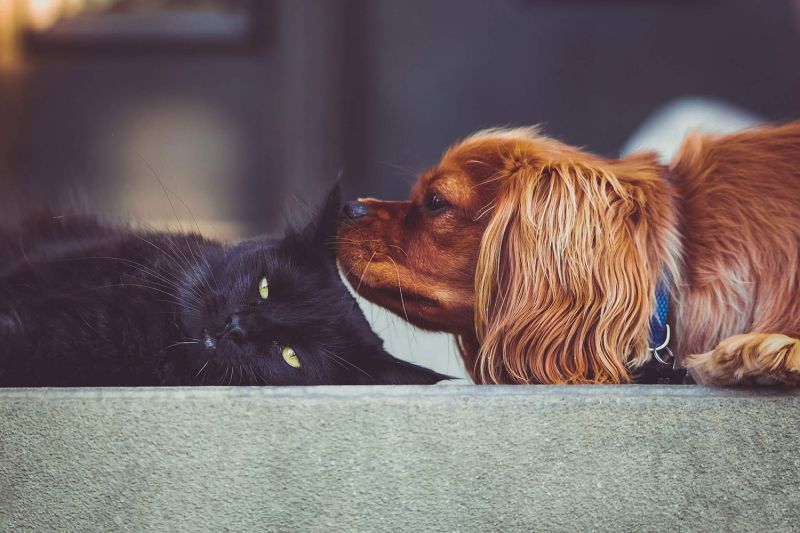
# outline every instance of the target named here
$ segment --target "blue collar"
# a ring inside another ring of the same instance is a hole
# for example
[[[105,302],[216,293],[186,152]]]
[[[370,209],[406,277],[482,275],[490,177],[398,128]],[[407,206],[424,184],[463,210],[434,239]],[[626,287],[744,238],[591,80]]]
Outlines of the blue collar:
[[[680,384],[685,383],[687,378],[687,371],[679,365],[678,361],[670,348],[671,338],[671,330],[668,322],[670,298],[670,287],[672,283],[672,277],[663,273],[655,289],[655,308],[650,319],[649,351],[651,355],[651,359],[637,370],[635,377],[636,383]],[[669,176],[665,175],[664,179],[668,182]]]
[[[670,274],[662,274],[660,279],[656,286],[655,293],[655,308],[650,320],[650,326],[649,349],[655,358],[659,363],[672,365],[674,357],[667,357],[673,355],[669,349],[670,337],[670,328],[668,324],[669,305],[670,297],[670,287],[672,280]],[[669,182],[669,175],[667,172],[663,177],[665,182]]]
[[[668,347],[670,339],[670,329],[668,324],[669,302],[669,292],[668,281],[663,277],[656,286],[655,295],[655,309],[650,319],[650,327],[649,348],[658,357],[660,352]]]
[[[685,369],[679,366],[678,362],[670,348],[671,338],[671,332],[668,320],[670,297],[669,287],[671,283],[670,278],[665,276],[658,283],[655,290],[655,309],[650,319],[650,327],[649,350],[651,354],[650,360],[634,372],[634,382],[642,384],[682,384],[687,382],[687,373]]]

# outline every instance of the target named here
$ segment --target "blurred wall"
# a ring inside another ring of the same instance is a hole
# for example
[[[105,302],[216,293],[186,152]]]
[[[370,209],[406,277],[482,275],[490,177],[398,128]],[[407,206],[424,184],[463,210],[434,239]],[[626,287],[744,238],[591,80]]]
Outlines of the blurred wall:
[[[28,51],[14,67],[0,69],[0,87],[5,87],[0,125],[5,140],[0,169],[6,191],[12,182],[41,195],[87,195],[98,208],[161,220],[175,216],[159,197],[164,195],[153,173],[188,202],[197,218],[231,224],[231,232],[253,233],[278,227],[286,210],[292,215],[305,210],[295,196],[312,200],[342,172],[347,194],[404,197],[415,172],[433,163],[445,147],[473,130],[496,125],[542,123],[549,134],[608,155],[615,154],[633,129],[657,107],[676,97],[694,95],[715,97],[778,121],[800,116],[800,38],[788,0],[596,1],[496,0],[271,0],[258,3],[259,34],[253,46],[236,49],[180,49]]]
[[[800,117],[800,36],[790,0],[458,0],[261,0],[256,2],[257,36],[248,46],[227,48],[201,47],[102,49],[25,48],[11,32],[8,6],[21,0],[1,0],[0,25],[0,195],[7,199],[23,191],[42,201],[76,203],[94,211],[168,224],[176,218],[197,219],[205,233],[233,238],[278,229],[285,218],[300,219],[341,172],[346,196],[405,197],[416,172],[434,163],[447,145],[475,130],[497,125],[542,123],[549,134],[607,155],[615,155],[636,126],[660,105],[688,95],[716,98],[776,121]],[[366,304],[366,314],[396,354],[460,376],[457,352],[448,338],[420,333],[383,311]],[[181,199],[169,205],[162,184]]]
[[[685,95],[716,97],[776,121],[800,117],[800,37],[790,2],[785,0],[601,1],[447,0],[365,1],[366,8],[363,101],[358,118],[362,158],[354,153],[350,162],[361,193],[402,198],[407,194],[409,174],[435,162],[444,148],[468,133],[488,126],[539,123],[553,136],[607,155],[615,155],[636,126],[659,106]]]

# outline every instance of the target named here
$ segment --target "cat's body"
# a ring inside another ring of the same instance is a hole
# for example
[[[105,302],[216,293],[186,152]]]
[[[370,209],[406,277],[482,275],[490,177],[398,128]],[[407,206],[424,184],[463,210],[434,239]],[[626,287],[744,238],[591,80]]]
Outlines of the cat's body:
[[[326,241],[334,232],[337,202],[331,199],[317,222],[300,232],[289,232],[283,239],[259,238],[229,246],[194,235],[148,231],[103,225],[90,218],[40,218],[22,230],[0,234],[0,386],[145,386],[149,385],[434,383],[446,377],[389,356],[343,285]]]

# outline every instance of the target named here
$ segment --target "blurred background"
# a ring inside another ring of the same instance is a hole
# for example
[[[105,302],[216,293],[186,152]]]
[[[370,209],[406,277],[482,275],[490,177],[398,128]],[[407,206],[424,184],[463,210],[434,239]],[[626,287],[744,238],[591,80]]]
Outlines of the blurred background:
[[[287,216],[300,219],[341,173],[346,195],[404,199],[417,172],[434,163],[448,145],[475,130],[491,126],[541,123],[550,135],[608,156],[645,147],[658,148],[666,159],[687,128],[733,129],[761,121],[785,121],[800,117],[800,2],[791,0],[0,0],[0,196],[50,203],[81,204],[85,210],[162,225],[193,214],[206,234],[233,239],[278,230]],[[450,338],[421,333],[366,303],[365,312],[395,354],[452,374],[464,375]],[[173,211],[159,182],[182,200]]]

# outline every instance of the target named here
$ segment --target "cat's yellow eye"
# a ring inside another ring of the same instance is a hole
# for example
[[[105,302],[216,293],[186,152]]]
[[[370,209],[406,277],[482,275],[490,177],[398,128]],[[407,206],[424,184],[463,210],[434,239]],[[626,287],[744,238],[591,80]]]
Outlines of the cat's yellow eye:
[[[281,353],[284,360],[287,364],[295,368],[300,368],[301,364],[299,359],[295,351],[291,347],[287,346],[283,346]]]
[[[258,288],[260,297],[265,300],[269,297],[269,283],[267,277],[264,277],[260,280]]]

